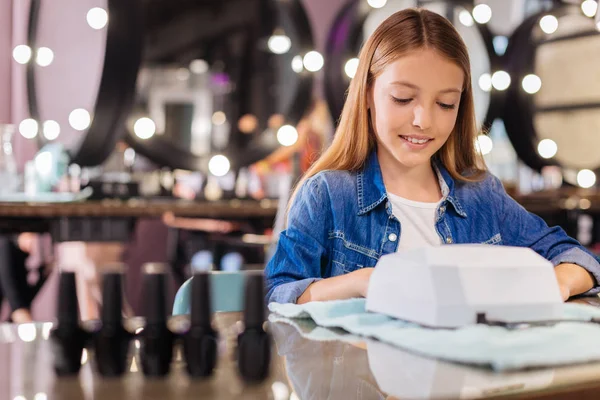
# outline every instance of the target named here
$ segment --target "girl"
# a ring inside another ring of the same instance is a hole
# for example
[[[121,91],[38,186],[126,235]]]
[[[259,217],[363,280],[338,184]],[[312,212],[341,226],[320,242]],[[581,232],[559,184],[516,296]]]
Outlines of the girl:
[[[474,111],[469,59],[466,46],[453,26],[443,17],[427,10],[408,9],[396,13],[383,22],[366,42],[360,53],[358,70],[350,85],[348,95],[334,139],[331,145],[305,175],[291,199],[286,230],[281,233],[276,251],[266,268],[268,301],[300,303],[365,296],[372,268],[381,256],[401,249],[457,243],[478,243],[529,247],[552,262],[564,300],[574,295],[598,293],[597,281],[600,276],[600,266],[595,258],[559,227],[549,228],[541,218],[529,213],[506,194],[500,181],[486,171],[474,145],[477,132]]]

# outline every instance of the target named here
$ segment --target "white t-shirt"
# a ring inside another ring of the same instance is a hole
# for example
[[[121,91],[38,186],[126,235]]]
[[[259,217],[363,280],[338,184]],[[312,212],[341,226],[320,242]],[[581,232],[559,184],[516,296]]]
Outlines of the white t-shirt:
[[[391,202],[393,214],[399,221],[401,225],[400,240],[398,246],[398,250],[430,246],[437,246],[442,244],[441,240],[435,228],[436,216],[436,212],[439,202],[431,203],[418,202],[406,199],[390,193],[388,193],[388,197]]]

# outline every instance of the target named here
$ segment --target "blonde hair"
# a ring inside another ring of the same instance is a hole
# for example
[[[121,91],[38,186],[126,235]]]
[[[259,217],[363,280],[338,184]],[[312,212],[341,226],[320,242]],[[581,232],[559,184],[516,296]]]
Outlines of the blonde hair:
[[[358,69],[349,86],[348,93],[334,138],[330,146],[306,172],[297,185],[288,205],[292,203],[298,190],[306,180],[323,170],[340,170],[357,171],[362,169],[369,154],[376,146],[375,136],[371,129],[367,103],[368,89],[387,66],[408,52],[424,48],[435,50],[458,65],[464,73],[464,84],[456,122],[452,133],[446,142],[435,155],[454,179],[466,182],[480,181],[485,173],[484,162],[475,147],[475,141],[478,131],[475,116],[469,57],[466,46],[459,34],[449,21],[440,15],[425,9],[411,9],[396,12],[379,25],[360,50]]]

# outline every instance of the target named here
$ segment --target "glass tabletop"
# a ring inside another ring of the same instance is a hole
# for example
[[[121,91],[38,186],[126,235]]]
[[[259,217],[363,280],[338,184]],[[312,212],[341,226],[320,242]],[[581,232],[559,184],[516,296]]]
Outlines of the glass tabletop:
[[[0,399],[19,400],[90,399],[272,399],[276,400],[313,399],[431,399],[550,398],[557,393],[570,393],[577,395],[596,393],[600,388],[600,363],[596,363],[507,373],[499,373],[483,368],[472,367],[426,358],[383,343],[367,339],[360,342],[329,341],[321,342],[307,339],[302,335],[316,328],[311,320],[303,320],[297,327],[282,322],[268,323],[273,339],[272,361],[269,375],[265,381],[255,384],[245,383],[238,374],[236,356],[236,338],[242,327],[240,313],[217,313],[214,322],[220,333],[218,363],[212,377],[205,379],[191,379],[187,374],[179,345],[176,349],[170,373],[166,378],[158,379],[145,377],[140,368],[139,341],[132,340],[128,364],[129,372],[120,378],[103,378],[95,370],[93,348],[83,353],[80,375],[70,378],[56,377],[52,367],[53,356],[49,338],[52,323],[20,324],[0,324]],[[132,325],[141,324],[140,320],[135,320]]]

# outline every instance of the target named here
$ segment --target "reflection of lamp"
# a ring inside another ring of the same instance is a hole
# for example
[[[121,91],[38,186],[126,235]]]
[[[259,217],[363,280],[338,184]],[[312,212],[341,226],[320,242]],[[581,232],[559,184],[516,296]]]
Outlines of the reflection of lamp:
[[[540,19],[539,25],[543,32],[547,34],[551,34],[555,32],[558,28],[558,20],[555,16],[551,15],[546,15]]]
[[[17,45],[13,50],[13,57],[16,62],[20,64],[24,64],[28,63],[31,58],[32,52],[31,48],[29,46],[25,45]]]
[[[588,17],[592,18],[596,15],[598,7],[598,5],[597,1],[593,0],[585,0],[581,5],[582,12]]]
[[[43,123],[43,134],[46,139],[52,141],[50,140],[54,140],[59,137],[60,131],[60,126],[58,122],[53,120],[48,120]]]
[[[27,118],[22,121],[19,125],[19,133],[24,137],[28,139],[31,139],[36,137],[38,132],[38,125],[37,121],[31,118]]]
[[[324,66],[324,61],[323,57],[319,52],[315,51],[310,51],[303,57],[303,64],[306,69],[311,72],[315,72],[320,70]]]
[[[534,94],[538,92],[541,88],[542,83],[540,78],[537,75],[533,74],[528,74],[523,78],[522,82],[522,86],[525,91],[530,94]]]
[[[292,146],[297,142],[298,138],[298,133],[295,127],[288,125],[284,125],[278,129],[277,134],[277,138],[279,143],[284,146]]]
[[[359,59],[355,57],[347,61],[344,67],[344,70],[347,76],[351,79],[355,76],[357,69],[358,69]]]
[[[370,369],[381,390],[388,394],[398,398],[465,398],[477,398],[492,393],[500,394],[507,391],[540,389],[550,385],[554,378],[554,370],[548,369],[533,371],[498,374],[484,369],[469,367],[419,356],[389,345],[373,340],[367,340],[367,354]]]
[[[142,117],[137,120],[134,125],[134,131],[136,135],[141,139],[148,139],[154,135],[156,131],[156,125],[152,119],[146,117]]]
[[[44,47],[40,47],[37,51],[36,62],[39,66],[44,67],[48,66],[52,63],[54,58],[54,54],[52,50],[50,48]]]
[[[91,117],[88,111],[84,109],[80,108],[72,111],[69,115],[69,123],[73,129],[78,131],[82,131],[86,129],[90,126],[91,121]]]
[[[383,7],[387,4],[387,0],[367,0],[368,4],[373,8],[381,8]]]
[[[269,38],[267,43],[269,50],[276,54],[285,54],[290,50],[291,46],[291,39],[286,35],[284,30],[278,27]]]
[[[497,71],[492,75],[491,82],[493,87],[497,90],[501,91],[505,90],[509,87],[511,82],[511,78],[509,74],[505,71]]]
[[[484,24],[490,21],[492,16],[492,11],[490,7],[486,4],[478,4],[478,5],[474,7],[472,14],[475,21],[481,24]]]
[[[542,158],[547,159],[549,159],[555,156],[557,152],[558,148],[556,142],[550,139],[542,139],[538,145],[538,152]]]
[[[108,14],[106,10],[102,8],[98,7],[94,7],[88,11],[87,16],[86,14],[86,19],[90,27],[94,29],[99,30],[103,28],[107,25],[108,21]]]
[[[580,171],[579,171],[577,175],[577,184],[583,188],[590,188],[595,185],[596,181],[596,176],[594,172],[588,169],[584,169]]]
[[[208,165],[210,173],[216,176],[220,177],[226,175],[229,171],[230,167],[230,163],[227,157],[220,155],[214,155],[210,160]]]

